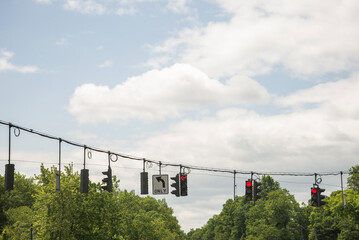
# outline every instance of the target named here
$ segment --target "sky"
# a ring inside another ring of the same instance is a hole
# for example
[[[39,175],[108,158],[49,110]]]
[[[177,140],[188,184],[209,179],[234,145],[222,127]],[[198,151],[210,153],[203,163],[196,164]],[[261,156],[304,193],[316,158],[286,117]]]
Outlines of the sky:
[[[258,172],[293,172],[316,173],[346,171],[358,163],[359,147],[359,48],[359,2],[355,0],[312,0],[167,0],[2,0],[0,6],[0,120],[91,146],[111,151],[169,163]],[[188,196],[177,198],[172,194],[153,196],[158,199],[165,198],[184,231],[203,226],[213,214],[219,214],[226,199],[233,198],[234,184],[233,174],[207,172],[191,170],[188,176]],[[58,162],[58,143],[22,131],[19,137],[12,137],[12,158],[16,171],[32,176],[39,173],[41,161],[48,167]],[[139,194],[142,162],[120,159],[112,164],[113,172],[121,181],[120,188]],[[314,182],[314,177],[273,177],[301,202],[307,202],[310,197],[310,188]],[[92,158],[87,161],[91,180],[100,181],[107,166],[107,154],[92,152]],[[82,169],[83,149],[62,144],[63,165],[73,163],[76,171]],[[0,171],[4,172],[8,154],[8,128],[0,125]],[[322,176],[321,187],[326,189],[326,194],[340,189],[340,176]],[[236,195],[244,195],[244,183],[251,175],[236,174]],[[174,176],[180,169],[167,166],[161,169],[162,173]],[[145,166],[151,176],[159,173],[159,166]]]

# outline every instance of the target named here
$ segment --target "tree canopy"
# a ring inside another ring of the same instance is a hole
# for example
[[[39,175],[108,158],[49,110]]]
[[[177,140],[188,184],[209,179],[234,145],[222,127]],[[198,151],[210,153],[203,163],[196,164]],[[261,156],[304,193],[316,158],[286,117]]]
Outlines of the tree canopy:
[[[354,166],[349,170],[348,189],[344,191],[335,191],[325,198],[326,204],[320,207],[313,207],[309,204],[299,204],[292,195],[270,176],[262,176],[261,181],[261,198],[255,202],[251,201],[246,201],[244,195],[226,201],[221,212],[209,219],[203,227],[192,230],[186,234],[182,231],[172,210],[167,204],[165,200],[157,200],[151,197],[139,197],[132,191],[120,190],[120,181],[113,176],[113,192],[108,192],[103,190],[100,183],[90,182],[89,192],[85,194],[80,193],[80,175],[70,164],[61,174],[61,191],[56,191],[56,168],[46,168],[41,165],[40,174],[33,177],[29,177],[16,173],[14,191],[4,191],[4,176],[0,175],[0,240],[9,239],[30,239],[31,235],[38,239],[141,239],[163,239],[220,240],[235,239],[248,240],[257,239],[261,240],[272,239],[284,240],[321,239],[359,239],[359,166]]]
[[[1,232],[0,239],[30,239],[31,234],[35,235],[37,239],[101,239],[105,240],[116,239],[181,239],[185,236],[173,214],[173,210],[169,208],[164,200],[157,200],[151,197],[142,198],[134,194],[134,192],[123,191],[119,190],[119,181],[114,177],[114,191],[110,193],[101,189],[100,183],[90,182],[89,194],[83,194],[79,192],[80,180],[80,174],[73,171],[72,166],[67,166],[61,176],[61,191],[55,191],[56,172],[55,168],[48,169],[41,166],[41,173],[33,178],[28,178],[17,173],[15,177],[15,186],[13,191],[5,192],[2,184],[0,184],[1,220],[0,228]],[[1,176],[0,180],[4,182],[5,177]]]
[[[325,239],[359,239],[359,165],[351,168],[348,180],[348,189],[344,191],[346,204],[344,209],[342,191],[337,191],[333,193],[325,198],[326,204],[320,207],[313,207],[308,204],[299,204],[295,199],[287,190],[280,187],[279,183],[269,176],[262,176],[262,186],[261,198],[254,203],[246,201],[244,196],[236,197],[235,201],[229,200],[224,204],[221,213],[212,217],[202,228],[192,229],[187,235],[187,239],[194,240],[221,240],[228,239],[265,240],[276,239],[280,240]]]

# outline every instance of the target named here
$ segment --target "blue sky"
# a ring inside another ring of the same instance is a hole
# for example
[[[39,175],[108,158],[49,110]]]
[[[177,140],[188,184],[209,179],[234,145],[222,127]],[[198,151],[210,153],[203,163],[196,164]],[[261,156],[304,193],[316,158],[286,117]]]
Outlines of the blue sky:
[[[241,170],[307,172],[345,171],[357,163],[359,133],[359,64],[358,2],[354,0],[342,1],[328,1],[239,0],[171,0],[28,0],[6,0],[0,2],[0,119],[88,145],[166,162]],[[209,217],[219,212],[224,201],[233,196],[233,176],[193,171],[189,177],[189,197],[183,198],[165,197],[185,230],[203,225]],[[14,139],[13,157],[18,171],[31,175],[38,173],[39,165],[15,160],[29,160],[56,163],[57,144],[25,133]],[[142,164],[124,160],[118,162],[114,172],[121,180],[123,188],[139,192],[139,174]],[[307,201],[313,179],[278,177],[279,182],[294,194],[298,201]],[[76,171],[81,169],[82,150],[64,145],[64,162],[74,162]],[[0,160],[7,160],[7,130],[4,126],[0,131]],[[323,183],[328,192],[337,190],[340,182],[338,177],[324,177]],[[100,181],[103,166],[89,165],[91,179]],[[244,180],[250,176],[239,175],[237,179],[237,192],[240,196],[244,191]],[[91,164],[106,164],[106,156],[94,153]],[[177,170],[167,167],[161,170],[173,176]],[[157,174],[158,166],[150,168],[150,174]]]

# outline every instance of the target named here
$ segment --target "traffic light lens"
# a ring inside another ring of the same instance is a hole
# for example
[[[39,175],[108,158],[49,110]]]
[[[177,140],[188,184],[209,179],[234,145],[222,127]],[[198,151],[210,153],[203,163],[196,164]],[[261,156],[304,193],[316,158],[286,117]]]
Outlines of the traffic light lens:
[[[248,187],[252,187],[252,182],[250,181],[246,181],[246,186]]]
[[[312,191],[313,194],[316,194],[317,193],[317,189],[315,188],[313,188]]]

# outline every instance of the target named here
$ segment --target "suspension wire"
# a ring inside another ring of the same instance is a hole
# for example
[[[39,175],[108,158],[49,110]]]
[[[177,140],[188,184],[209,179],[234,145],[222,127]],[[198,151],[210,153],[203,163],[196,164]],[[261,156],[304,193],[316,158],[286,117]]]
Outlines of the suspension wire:
[[[151,160],[146,158],[145,161],[148,163],[153,163],[164,167],[167,166],[178,167],[182,166],[182,167],[194,170],[214,172],[219,172],[224,173],[249,175],[253,176],[253,174],[260,175],[266,175],[289,176],[314,176],[318,175],[325,176],[333,176],[343,174],[348,174],[350,171],[339,171],[318,173],[282,172],[259,172],[238,170],[234,170],[218,168],[214,168],[199,166],[188,165],[160,162],[162,161]],[[46,138],[63,142],[73,146],[83,148],[97,152],[112,155],[123,158],[136,161],[144,161],[144,157],[138,157],[125,154],[112,152],[95,147],[88,146],[83,144],[57,137],[47,134],[31,129],[23,127],[7,122],[0,120],[0,124],[9,126],[9,133],[11,128],[12,127]],[[9,143],[9,162],[10,160],[10,141]],[[110,155],[109,157],[109,163],[110,161]]]

